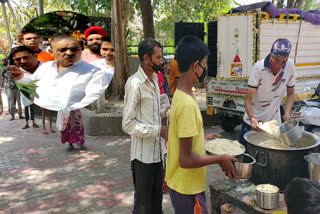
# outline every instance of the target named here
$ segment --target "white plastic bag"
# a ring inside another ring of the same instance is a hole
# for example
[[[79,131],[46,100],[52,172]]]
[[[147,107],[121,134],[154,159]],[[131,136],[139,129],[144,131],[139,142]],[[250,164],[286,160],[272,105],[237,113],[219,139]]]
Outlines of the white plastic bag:
[[[68,123],[68,119],[69,119],[70,112],[66,110],[61,110],[59,111],[58,111],[56,123],[56,128],[60,131],[64,131]]]

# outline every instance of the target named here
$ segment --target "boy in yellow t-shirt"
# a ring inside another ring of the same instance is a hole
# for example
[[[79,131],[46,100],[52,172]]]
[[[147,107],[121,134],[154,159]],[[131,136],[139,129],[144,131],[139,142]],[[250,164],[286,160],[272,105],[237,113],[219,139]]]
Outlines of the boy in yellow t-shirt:
[[[206,165],[218,163],[228,178],[233,178],[238,179],[233,165],[234,157],[226,155],[209,156],[205,155],[204,136],[204,132],[201,113],[192,93],[192,85],[202,82],[206,74],[205,70],[206,58],[208,54],[208,48],[201,40],[193,36],[185,36],[179,43],[176,50],[176,56],[178,63],[180,73],[180,77],[176,91],[173,97],[170,113],[170,118],[167,159],[166,179],[169,189],[170,197],[176,214],[193,214],[195,210],[199,210],[199,213],[208,213],[207,209],[205,193],[206,185]],[[218,134],[212,134],[205,137],[207,140],[212,139]]]

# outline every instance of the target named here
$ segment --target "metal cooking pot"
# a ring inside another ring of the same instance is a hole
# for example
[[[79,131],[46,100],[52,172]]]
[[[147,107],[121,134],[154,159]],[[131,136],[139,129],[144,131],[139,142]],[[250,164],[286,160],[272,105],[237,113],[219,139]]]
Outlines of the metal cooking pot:
[[[256,198],[257,204],[260,208],[264,209],[268,209],[270,210],[275,209],[279,207],[279,189],[276,187],[278,191],[275,193],[265,193],[258,190],[259,185],[260,186],[259,184],[256,188]],[[263,183],[262,185],[264,185]]]
[[[315,153],[320,151],[320,139],[317,135],[303,131],[302,136],[297,144],[302,144],[305,146],[302,148],[278,149],[261,146],[258,144],[260,143],[270,139],[271,138],[260,132],[249,131],[244,135],[244,139],[248,142],[247,152],[256,159],[256,163],[253,167],[252,176],[251,178],[254,184],[264,184],[268,183],[279,187],[280,191],[284,191],[287,184],[295,177],[309,177],[308,170],[308,165],[303,157],[311,153]]]

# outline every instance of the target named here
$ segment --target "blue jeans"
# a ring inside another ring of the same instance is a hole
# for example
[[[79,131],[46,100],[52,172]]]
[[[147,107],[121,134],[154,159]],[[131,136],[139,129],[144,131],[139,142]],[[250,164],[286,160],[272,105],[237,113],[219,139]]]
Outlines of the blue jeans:
[[[249,125],[245,122],[243,122],[242,125],[242,129],[241,129],[239,142],[243,145],[244,145],[247,151],[247,143],[248,143],[244,138],[245,133],[246,133],[251,130],[251,125]]]

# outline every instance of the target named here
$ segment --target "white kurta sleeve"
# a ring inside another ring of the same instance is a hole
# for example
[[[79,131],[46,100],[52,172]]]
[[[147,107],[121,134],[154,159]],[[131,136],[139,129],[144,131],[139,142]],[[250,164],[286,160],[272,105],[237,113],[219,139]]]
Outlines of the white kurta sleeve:
[[[35,80],[35,73],[33,74],[26,72],[24,72],[24,76],[20,79],[15,81],[17,83],[27,84],[32,81]]]
[[[99,69],[94,71],[92,72],[94,72],[91,79],[89,81],[85,88],[85,95],[80,102],[75,103],[66,109],[70,111],[79,109],[89,105],[96,100],[97,100],[101,93],[103,93],[110,83],[112,79],[113,73],[113,71],[108,71]]]

